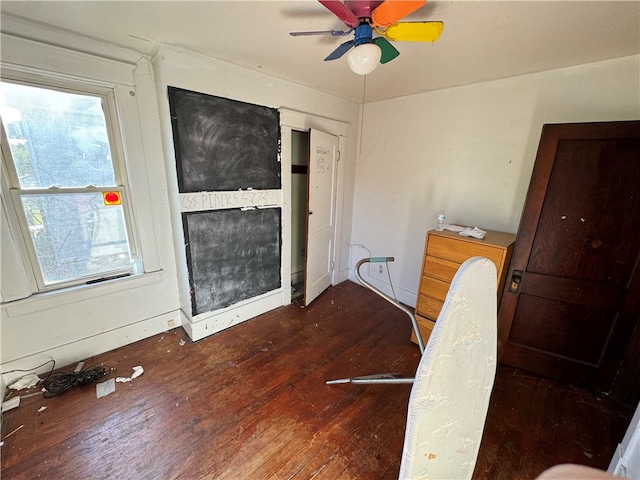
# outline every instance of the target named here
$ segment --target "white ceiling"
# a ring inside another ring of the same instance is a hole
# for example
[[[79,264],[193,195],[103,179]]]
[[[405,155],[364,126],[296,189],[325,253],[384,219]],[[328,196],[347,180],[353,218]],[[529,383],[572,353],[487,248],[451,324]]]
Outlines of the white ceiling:
[[[365,79],[349,71],[345,58],[326,63],[322,59],[346,38],[329,36],[291,37],[288,32],[339,29],[345,27],[335,16],[315,0],[279,1],[121,1],[1,1],[3,31],[20,35],[19,22],[11,22],[13,16],[51,25],[150,54],[159,42],[171,44],[361,103]],[[366,78],[366,102],[593,62],[640,53],[640,0],[614,1],[518,1],[432,0],[406,20],[443,20],[446,28],[436,43],[394,43],[401,54],[396,60],[379,67]]]

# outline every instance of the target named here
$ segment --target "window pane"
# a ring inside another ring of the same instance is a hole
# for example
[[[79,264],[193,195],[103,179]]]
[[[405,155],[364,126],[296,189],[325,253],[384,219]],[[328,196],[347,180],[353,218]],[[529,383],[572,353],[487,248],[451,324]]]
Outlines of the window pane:
[[[131,267],[130,253],[123,215],[122,205],[105,206],[102,192],[92,193],[24,195],[21,198],[29,229],[44,278],[45,284],[49,284],[73,280],[90,275],[107,274],[112,271]]]
[[[106,186],[116,185],[114,172],[101,98],[92,96],[67,93],[30,86],[0,82],[0,113],[7,133],[21,188],[47,188],[54,185],[63,187]]]

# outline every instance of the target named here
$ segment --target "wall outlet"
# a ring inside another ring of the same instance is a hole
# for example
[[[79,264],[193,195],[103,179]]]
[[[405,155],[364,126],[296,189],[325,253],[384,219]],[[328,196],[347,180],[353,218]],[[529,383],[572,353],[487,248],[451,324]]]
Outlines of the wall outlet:
[[[369,263],[369,270],[368,270],[370,278],[389,284],[388,264],[385,262],[381,262],[379,263]]]

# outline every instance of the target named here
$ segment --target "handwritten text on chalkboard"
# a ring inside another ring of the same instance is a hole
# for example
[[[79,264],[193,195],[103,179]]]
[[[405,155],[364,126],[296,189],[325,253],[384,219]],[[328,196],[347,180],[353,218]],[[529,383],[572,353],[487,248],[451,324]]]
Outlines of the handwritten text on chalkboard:
[[[243,190],[241,191],[205,192],[191,193],[179,193],[181,212],[189,212],[224,209],[235,208],[256,208],[271,206],[282,205],[282,190]]]

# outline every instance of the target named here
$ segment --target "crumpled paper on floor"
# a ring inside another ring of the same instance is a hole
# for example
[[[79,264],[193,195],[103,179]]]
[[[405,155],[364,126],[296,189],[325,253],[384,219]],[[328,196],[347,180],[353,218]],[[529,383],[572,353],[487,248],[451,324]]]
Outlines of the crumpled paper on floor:
[[[9,386],[10,389],[21,390],[21,389],[30,388],[36,385],[40,381],[40,377],[35,373],[31,373],[22,377],[18,380]]]
[[[135,366],[133,367],[134,373],[130,376],[132,377],[118,377],[114,380],[121,383],[128,382],[129,382],[141,375],[144,371],[143,367],[141,366]]]

